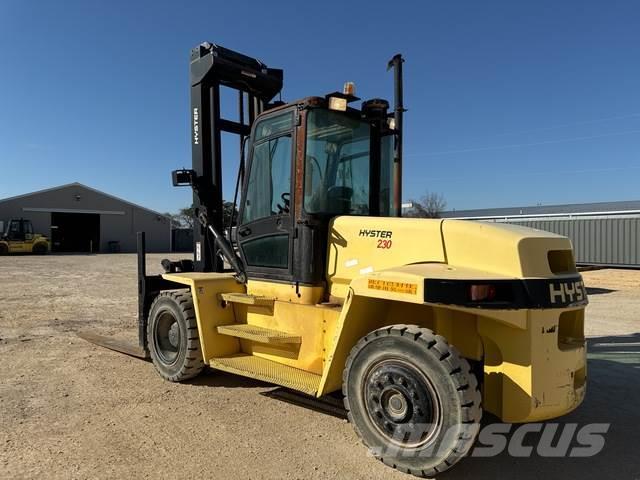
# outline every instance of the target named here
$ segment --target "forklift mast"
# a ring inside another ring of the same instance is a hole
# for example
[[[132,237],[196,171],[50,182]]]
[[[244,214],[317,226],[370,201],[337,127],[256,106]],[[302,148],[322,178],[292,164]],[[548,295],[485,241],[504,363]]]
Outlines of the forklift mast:
[[[194,191],[193,203],[197,217],[206,219],[215,232],[224,233],[221,136],[222,132],[239,135],[241,150],[245,138],[249,136],[252,125],[258,115],[265,110],[268,104],[282,89],[283,70],[270,68],[258,60],[210,43],[206,42],[192,49],[190,60],[192,169]],[[198,272],[223,272],[223,260],[215,253],[219,246],[209,237],[206,225],[194,221],[194,270]],[[238,92],[238,121],[223,119],[220,110],[222,85]]]

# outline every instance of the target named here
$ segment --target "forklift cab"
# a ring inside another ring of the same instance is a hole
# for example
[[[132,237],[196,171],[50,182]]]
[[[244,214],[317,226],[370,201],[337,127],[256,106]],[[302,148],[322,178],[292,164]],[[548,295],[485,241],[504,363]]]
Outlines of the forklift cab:
[[[6,230],[3,235],[4,240],[15,242],[33,241],[33,227],[31,221],[27,219],[12,219],[8,222]]]
[[[342,215],[363,216],[393,216],[393,137],[393,132],[388,125],[386,111],[388,107],[387,101],[379,100],[374,104],[365,102],[363,110],[346,107],[348,102],[357,98],[343,94],[331,94],[326,97],[311,97],[279,107],[264,113],[256,119],[251,132],[247,171],[245,176],[240,205],[238,235],[239,250],[249,278],[269,279],[308,284],[320,284],[325,280],[328,225],[331,218]]]

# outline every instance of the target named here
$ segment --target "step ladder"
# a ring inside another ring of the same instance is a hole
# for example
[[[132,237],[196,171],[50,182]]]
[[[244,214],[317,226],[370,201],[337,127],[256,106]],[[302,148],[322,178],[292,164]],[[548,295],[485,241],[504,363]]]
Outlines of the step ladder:
[[[209,360],[209,365],[215,369],[275,384],[303,392],[310,395],[315,395],[319,389],[322,376],[248,353],[238,353],[222,357],[213,358]],[[302,343],[302,336],[255,325],[235,324],[221,325],[216,327],[217,333],[259,343],[294,348]],[[225,302],[264,307],[273,308],[275,299],[270,297],[256,296],[243,293],[224,293],[219,296]]]
[[[221,293],[220,297],[224,302],[266,307],[272,308],[276,299],[272,297],[261,296],[257,296],[244,293]]]
[[[237,354],[229,356],[210,359],[209,363],[212,368],[244,376],[294,389],[314,396],[318,391],[321,379],[321,375],[308,372],[263,358],[248,354]]]
[[[245,324],[230,324],[228,325],[222,325],[217,327],[217,332],[221,334],[267,344],[300,344],[302,340],[301,336],[253,325]]]

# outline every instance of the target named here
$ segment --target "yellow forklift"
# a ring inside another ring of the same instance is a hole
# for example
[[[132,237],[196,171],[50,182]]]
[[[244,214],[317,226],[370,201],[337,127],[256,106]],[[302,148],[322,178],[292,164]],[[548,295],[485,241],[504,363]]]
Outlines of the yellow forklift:
[[[8,221],[6,228],[0,235],[0,255],[4,255],[16,253],[46,254],[50,249],[49,239],[45,236],[40,234],[35,234],[30,220],[22,218],[16,218]]]
[[[341,390],[350,422],[373,455],[392,467],[417,476],[432,476],[451,467],[469,452],[476,438],[483,409],[508,422],[533,422],[558,417],[576,408],[584,399],[586,380],[584,314],[587,298],[568,238],[518,226],[453,220],[401,218],[402,119],[402,57],[398,54],[389,63],[395,78],[394,105],[374,97],[359,104],[351,82],[341,91],[285,103],[273,100],[281,91],[283,73],[257,60],[210,43],[203,43],[191,51],[191,121],[192,169],[173,171],[173,184],[192,186],[198,223],[194,228],[194,259],[163,263],[166,274],[146,276],[144,233],[138,236],[139,347],[91,335],[87,339],[126,353],[150,358],[160,376],[177,383],[197,376],[206,367],[262,380],[318,397]],[[239,195],[237,230],[223,224],[221,132],[240,135],[241,153],[234,203]],[[220,116],[220,87],[238,90],[238,118],[230,121]]]

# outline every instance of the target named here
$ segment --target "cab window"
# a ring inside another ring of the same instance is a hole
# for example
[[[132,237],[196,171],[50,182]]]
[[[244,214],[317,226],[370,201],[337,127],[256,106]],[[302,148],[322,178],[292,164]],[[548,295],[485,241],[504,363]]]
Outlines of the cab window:
[[[291,172],[292,156],[292,138],[291,134],[292,122],[292,112],[266,120],[258,124],[256,130],[252,158],[247,186],[246,197],[241,223],[245,224],[269,216],[288,214],[290,209]]]
[[[21,240],[24,238],[23,237],[20,226],[20,221],[18,220],[12,220],[9,226],[8,231],[9,238],[12,240]]]
[[[308,114],[306,143],[304,204],[305,212],[312,213],[366,215],[370,214],[370,127],[368,123],[331,110],[319,109],[311,109]]]

